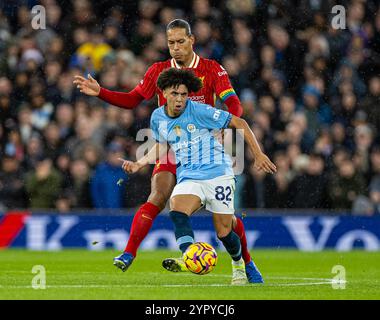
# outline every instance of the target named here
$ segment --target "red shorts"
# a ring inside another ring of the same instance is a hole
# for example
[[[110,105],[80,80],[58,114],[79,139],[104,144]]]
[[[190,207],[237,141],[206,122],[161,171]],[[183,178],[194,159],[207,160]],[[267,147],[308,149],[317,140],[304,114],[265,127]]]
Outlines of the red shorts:
[[[156,161],[156,162],[152,175],[152,177],[156,174],[160,172],[170,172],[175,175],[176,175],[176,168],[175,157],[171,150],[166,156]]]

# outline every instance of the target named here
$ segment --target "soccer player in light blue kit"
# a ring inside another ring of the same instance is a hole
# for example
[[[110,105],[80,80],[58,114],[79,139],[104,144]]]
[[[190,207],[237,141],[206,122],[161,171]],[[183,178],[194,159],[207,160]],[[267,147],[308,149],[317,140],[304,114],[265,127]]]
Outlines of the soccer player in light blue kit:
[[[237,285],[248,283],[241,253],[241,245],[239,237],[232,231],[232,221],[234,213],[234,201],[235,179],[230,156],[224,153],[224,149],[215,136],[214,130],[220,130],[226,128],[244,129],[244,139],[254,155],[255,167],[268,173],[276,173],[276,167],[262,151],[254,135],[245,120],[238,118],[227,112],[208,105],[197,103],[188,99],[188,94],[199,90],[202,86],[202,82],[191,71],[172,68],[161,73],[157,81],[157,85],[162,91],[167,100],[167,104],[155,110],[151,117],[151,128],[153,132],[153,136],[157,142],[145,156],[136,162],[124,161],[122,167],[127,173],[134,173],[147,164],[152,163],[166,153],[170,145],[175,155],[177,166],[177,182],[170,199],[170,215],[175,228],[175,236],[180,249],[183,253],[195,240],[189,217],[201,207],[205,206],[213,215],[213,220],[217,235],[232,258],[232,284]]]

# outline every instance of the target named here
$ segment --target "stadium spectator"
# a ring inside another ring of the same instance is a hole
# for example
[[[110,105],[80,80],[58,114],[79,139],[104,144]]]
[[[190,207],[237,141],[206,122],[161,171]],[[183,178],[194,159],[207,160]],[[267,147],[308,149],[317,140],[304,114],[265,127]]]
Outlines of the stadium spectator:
[[[368,180],[372,179],[371,178],[371,177],[380,176],[380,147],[378,144],[376,147],[375,145],[370,154],[370,169],[368,172]]]
[[[282,135],[288,123],[292,121],[294,115],[296,110],[296,103],[293,96],[289,93],[285,93],[279,97],[278,106],[279,110],[279,114],[277,117],[273,117],[272,123],[272,127],[276,132],[277,130],[278,135]],[[281,140],[281,138],[278,139]]]
[[[96,168],[90,183],[92,201],[94,208],[100,209],[103,208],[123,208],[125,193],[125,188],[127,177],[120,165],[121,161],[118,159],[124,157],[124,152],[122,146],[116,143],[112,142],[107,146],[107,156],[106,161],[99,164]]]
[[[69,172],[70,166],[72,159],[67,153],[63,152],[64,153],[59,154],[55,162],[54,163],[55,168],[58,170],[62,177],[62,182],[61,186],[63,190],[67,184],[68,186],[70,176]]]
[[[68,138],[69,138],[74,135],[73,125],[74,123],[74,110],[72,105],[64,103],[60,104],[58,104],[55,111],[55,119],[57,124],[59,128],[59,134],[61,141],[66,142]]]
[[[151,171],[149,167],[145,167],[142,172],[139,172],[130,176],[127,183],[126,188],[125,199],[124,206],[130,208],[137,208],[144,204],[150,193],[150,183]]]
[[[287,208],[289,199],[289,185],[294,176],[294,173],[291,169],[289,160],[285,152],[279,151],[274,154],[274,162],[277,168],[277,173],[273,176],[265,174],[265,172],[257,172],[252,164],[244,173],[244,181],[242,178],[240,181],[241,186],[238,187],[242,190],[241,200],[245,207],[254,208]],[[252,160],[252,155],[248,152],[247,158]],[[254,130],[255,133],[258,132]]]
[[[320,132],[317,138],[316,139],[314,147],[314,151],[323,155],[325,159],[328,159],[331,155],[333,151],[333,147],[331,135],[329,130],[325,128],[320,131]]]
[[[289,88],[294,88],[301,73],[300,64],[291,62],[299,61],[299,56],[300,52],[298,43],[295,38],[290,42],[290,36],[286,29],[279,23],[272,21],[268,23],[267,30],[268,41],[272,45],[275,50],[276,56],[276,68],[284,73],[286,77]]]
[[[266,174],[262,171],[258,171],[251,165],[246,173],[246,177],[244,187],[243,203],[250,208],[265,208],[266,206],[265,195],[266,197]]]
[[[26,145],[30,139],[33,133],[36,133],[35,129],[32,124],[32,118],[31,120],[32,112],[30,108],[27,104],[21,104],[19,108],[18,116],[17,117],[19,130],[21,135],[21,140],[24,146],[25,145]]]
[[[35,166],[39,157],[43,156],[44,148],[42,139],[39,133],[34,133],[30,138],[26,146],[25,147],[25,156],[22,164],[23,168],[27,171],[31,170],[36,167]]]
[[[87,144],[92,144],[96,145],[93,135],[95,129],[94,124],[91,123],[89,117],[84,116],[77,118],[75,125],[75,131],[76,135],[67,140],[65,146],[65,150],[72,156],[78,153],[80,149],[84,148]]]
[[[71,192],[63,191],[63,192],[59,194],[55,202],[55,207],[59,213],[68,213],[73,208],[72,204],[73,200],[72,199],[73,195]]]
[[[369,169],[369,156],[370,148],[373,143],[374,138],[373,133],[371,129],[368,125],[361,124],[355,128],[354,135],[355,148],[354,153],[353,161],[355,162],[356,169],[362,172],[362,173],[366,173]]]
[[[43,136],[45,144],[45,148],[44,152],[48,157],[54,161],[55,161],[62,152],[62,141],[60,138],[60,133],[58,125],[53,121],[50,121],[46,127],[43,132]]]
[[[92,208],[92,203],[90,195],[90,176],[91,172],[88,164],[85,160],[81,159],[75,159],[70,162],[70,166],[69,170],[70,174],[68,183],[64,187],[67,194],[69,195],[70,205],[71,208]]]
[[[368,91],[367,95],[359,102],[359,108],[367,114],[369,123],[373,126],[373,128],[377,130],[377,134],[379,134],[380,122],[380,107],[379,109],[380,101],[380,76],[374,76],[369,80]]]
[[[322,208],[329,208],[327,182],[327,178],[324,172],[325,165],[323,156],[317,153],[311,153],[309,157],[308,156],[307,166],[304,172],[296,176],[289,186],[289,203],[291,208],[307,208],[311,209]]]
[[[17,160],[21,162],[24,157],[24,150],[21,138],[20,132],[17,127],[14,127],[8,131],[8,140],[5,144],[5,146],[4,150],[5,154],[10,154],[14,155]]]
[[[88,144],[83,146],[83,148],[78,150],[78,152],[73,156],[76,158],[83,158],[87,163],[90,167],[91,171],[93,171],[98,164],[102,161],[103,155],[103,151],[100,147],[93,144]]]
[[[331,129],[331,133],[333,145],[333,150],[337,150],[340,148],[345,148],[351,150],[353,150],[353,142],[351,138],[349,137],[345,127],[343,123],[337,121],[332,124]]]
[[[289,205],[289,188],[290,184],[294,177],[294,173],[291,167],[289,159],[284,151],[277,151],[274,155],[274,162],[277,168],[277,174],[274,176],[268,176],[268,180],[266,188],[266,200],[265,205],[269,208],[287,208]]]
[[[356,171],[353,163],[350,159],[345,159],[339,165],[337,174],[331,174],[329,181],[328,188],[328,192],[330,199],[331,206],[335,209],[343,209],[350,210],[355,199],[360,195],[364,195],[365,191],[365,181],[363,175],[359,172]]]
[[[49,208],[55,208],[55,203],[61,190],[62,178],[61,174],[53,167],[52,159],[47,158],[44,154],[36,159],[35,170],[27,171],[26,182],[26,189],[28,196],[30,200],[30,208],[34,209]]]
[[[371,182],[369,188],[369,197],[364,196],[360,196],[355,199],[352,210],[352,214],[372,216],[380,214],[380,176],[375,176]]]
[[[326,104],[321,101],[322,97],[320,91],[315,87],[310,85],[306,85],[303,91],[303,102],[304,112],[306,116],[308,126],[307,131],[310,135],[314,142],[318,133],[323,126],[327,126],[331,123],[332,119],[332,115],[330,107]]]
[[[12,210],[18,208],[25,208],[27,205],[27,201],[24,181],[24,177],[23,172],[20,166],[20,162],[14,154],[5,153],[2,157],[1,161],[0,182],[0,206],[1,210]]]
[[[209,21],[205,20],[197,20],[194,26],[194,34],[197,39],[197,41],[194,46],[194,50],[200,55],[209,57],[210,59],[214,59],[221,62],[224,52],[224,48],[222,44],[216,39],[212,37],[212,32],[215,32],[215,30],[211,30],[212,26]]]
[[[378,176],[376,177],[374,177],[369,187],[369,191],[370,199],[374,207],[373,215],[374,214],[380,214],[380,177]]]

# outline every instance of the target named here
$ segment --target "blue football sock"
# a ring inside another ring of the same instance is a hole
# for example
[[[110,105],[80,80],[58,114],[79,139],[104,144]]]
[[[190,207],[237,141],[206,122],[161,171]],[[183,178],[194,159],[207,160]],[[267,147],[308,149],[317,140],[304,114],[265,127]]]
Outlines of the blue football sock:
[[[235,261],[239,261],[242,257],[241,246],[240,239],[237,234],[233,231],[231,231],[227,236],[223,237],[218,237],[222,242],[227,251],[230,255],[233,260]]]
[[[194,243],[194,235],[189,216],[183,213],[176,211],[171,211],[170,213],[170,217],[174,225],[175,229],[175,235],[177,243],[179,246],[180,250],[181,250],[183,254],[189,246],[193,243]]]

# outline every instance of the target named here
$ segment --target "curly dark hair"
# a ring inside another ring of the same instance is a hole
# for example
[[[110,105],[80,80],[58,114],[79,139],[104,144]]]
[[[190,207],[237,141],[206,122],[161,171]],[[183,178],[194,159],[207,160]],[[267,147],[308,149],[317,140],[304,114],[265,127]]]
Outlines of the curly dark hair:
[[[192,71],[173,68],[170,68],[163,71],[159,76],[157,80],[157,87],[162,91],[167,88],[174,87],[176,88],[181,85],[185,85],[190,93],[199,91],[203,86],[202,82]]]

